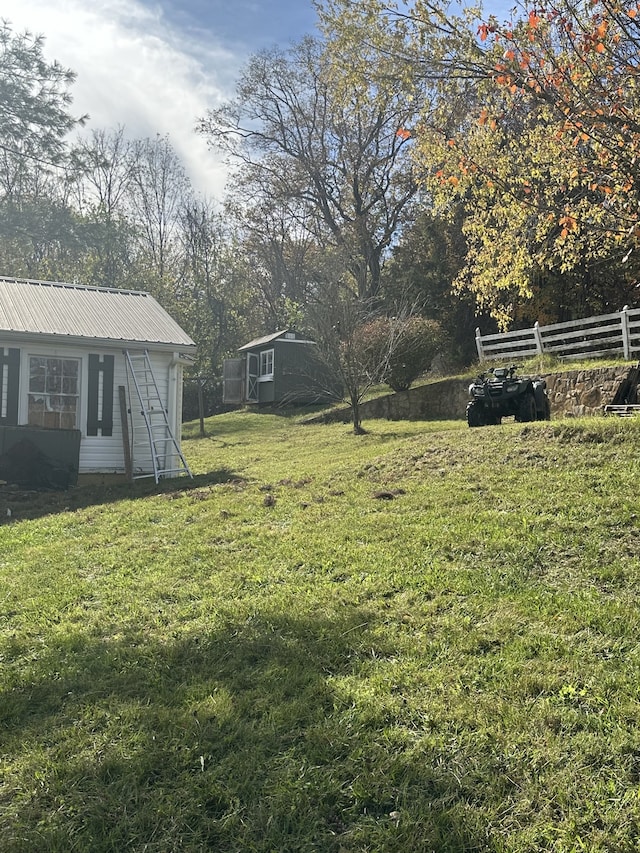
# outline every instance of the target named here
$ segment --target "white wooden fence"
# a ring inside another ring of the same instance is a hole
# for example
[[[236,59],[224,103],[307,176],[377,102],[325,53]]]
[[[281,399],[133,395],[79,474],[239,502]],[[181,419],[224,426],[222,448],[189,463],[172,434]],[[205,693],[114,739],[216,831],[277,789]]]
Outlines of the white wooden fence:
[[[534,328],[481,336],[480,329],[476,329],[476,344],[479,360],[512,359],[532,356],[538,354],[551,354],[559,358],[572,359],[611,356],[621,356],[628,361],[640,355],[640,308],[631,309],[626,306],[619,312],[545,326],[535,323]]]

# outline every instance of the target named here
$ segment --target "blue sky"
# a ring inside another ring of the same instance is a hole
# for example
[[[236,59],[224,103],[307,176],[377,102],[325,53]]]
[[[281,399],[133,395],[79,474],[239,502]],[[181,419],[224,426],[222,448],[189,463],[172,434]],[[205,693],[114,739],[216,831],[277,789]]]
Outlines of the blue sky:
[[[212,38],[219,39],[240,52],[278,44],[283,45],[313,30],[316,18],[315,11],[310,0],[284,0],[268,2],[257,2],[253,0],[190,0],[180,3],[161,0],[160,5],[168,19],[183,32],[208,32]]]
[[[175,150],[184,162],[195,188],[204,195],[221,198],[226,170],[193,131],[197,119],[231,93],[240,69],[251,53],[277,45],[284,47],[315,29],[316,15],[311,0],[179,0],[2,0],[2,16],[18,32],[26,30],[45,36],[45,56],[75,71],[78,77],[72,89],[76,115],[89,114],[88,128],[106,129],[124,126],[128,135],[135,138],[168,134]]]
[[[132,139],[167,134],[186,168],[197,191],[209,197],[222,199],[226,169],[194,131],[196,120],[231,94],[241,67],[252,53],[276,45],[284,47],[315,30],[316,12],[311,0],[134,0],[2,0],[2,16],[17,32],[26,30],[45,36],[45,56],[76,72],[77,78],[72,90],[76,115],[89,114],[88,129],[113,129],[121,125]],[[510,8],[509,0],[493,0],[492,8]]]

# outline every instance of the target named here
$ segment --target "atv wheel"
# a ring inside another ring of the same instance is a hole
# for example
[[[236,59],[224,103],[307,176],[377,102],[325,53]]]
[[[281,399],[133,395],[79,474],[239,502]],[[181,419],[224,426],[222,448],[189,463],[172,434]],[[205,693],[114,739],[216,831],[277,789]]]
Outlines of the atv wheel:
[[[542,412],[538,412],[538,420],[544,420],[549,421],[551,418],[551,409],[549,400],[545,395],[544,399],[543,408]]]
[[[468,404],[466,413],[467,417],[467,422],[469,427],[477,427],[484,426],[486,423],[483,407],[477,403],[473,402]]]
[[[537,414],[534,394],[527,393],[522,398],[519,405],[516,420],[520,422],[528,422],[535,421]]]

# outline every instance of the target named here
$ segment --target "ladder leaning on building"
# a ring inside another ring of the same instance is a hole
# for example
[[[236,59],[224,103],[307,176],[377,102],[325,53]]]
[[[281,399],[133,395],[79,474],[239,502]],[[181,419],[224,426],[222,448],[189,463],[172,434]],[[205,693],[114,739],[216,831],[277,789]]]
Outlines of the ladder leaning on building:
[[[139,352],[124,350],[127,367],[127,376],[129,384],[129,399],[132,407],[135,398],[140,404],[140,412],[144,425],[144,429],[136,428],[132,410],[130,419],[132,428],[131,445],[133,479],[154,476],[156,483],[162,478],[185,474],[193,476],[171,427],[167,410],[161,396],[148,351]],[[136,449],[139,454],[151,459],[153,472],[139,474],[135,473]]]

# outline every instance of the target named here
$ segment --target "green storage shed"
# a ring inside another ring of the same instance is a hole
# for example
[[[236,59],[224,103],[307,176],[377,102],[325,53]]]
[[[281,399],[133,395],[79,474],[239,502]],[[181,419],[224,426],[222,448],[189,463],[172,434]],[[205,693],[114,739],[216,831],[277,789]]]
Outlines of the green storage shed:
[[[228,405],[256,404],[261,405],[307,405],[325,402],[335,398],[336,386],[321,358],[316,343],[292,329],[286,329],[253,340],[239,348],[240,357],[226,360],[224,366],[224,402]]]

